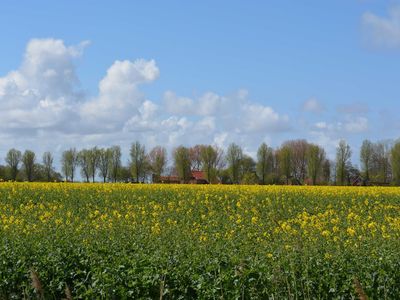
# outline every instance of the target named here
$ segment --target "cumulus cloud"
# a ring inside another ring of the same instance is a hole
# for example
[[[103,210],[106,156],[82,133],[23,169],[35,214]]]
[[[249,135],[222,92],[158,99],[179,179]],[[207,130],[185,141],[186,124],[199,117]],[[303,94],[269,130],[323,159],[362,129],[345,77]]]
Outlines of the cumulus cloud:
[[[270,107],[257,104],[247,104],[249,105],[244,105],[241,109],[243,113],[243,119],[244,127],[243,125],[244,130],[249,131],[255,131],[257,132],[262,131],[279,132],[288,130],[289,126],[289,117],[285,115],[281,116]]]
[[[245,90],[240,90],[233,95],[227,96],[222,96],[208,91],[196,99],[185,97],[178,97],[174,92],[169,91],[164,94],[164,103],[167,111],[172,114],[199,117],[218,117],[218,127],[239,132],[253,132],[264,131],[272,133],[289,130],[289,117],[286,115],[281,115],[268,106],[261,105],[253,102],[248,99],[248,94]],[[213,122],[215,125],[215,118],[206,118],[203,120],[214,120]]]
[[[223,113],[223,109],[227,108],[227,106],[229,99],[212,92],[207,92],[202,95],[198,98],[194,99],[186,97],[178,97],[175,93],[171,91],[167,91],[164,95],[164,103],[168,112],[179,115],[192,115],[207,116],[214,115],[218,113]],[[233,101],[235,100],[231,99]]]
[[[159,144],[172,148],[180,144],[190,145],[200,143],[209,143],[225,147],[232,142],[241,143],[252,151],[263,140],[269,140],[270,136],[291,130],[291,121],[288,116],[277,111],[270,106],[252,101],[247,90],[241,90],[229,95],[221,95],[215,92],[207,91],[196,97],[181,96],[172,91],[166,91],[160,101],[148,100],[140,88],[144,84],[151,83],[159,77],[160,72],[155,60],[138,59],[134,61],[124,60],[116,60],[108,69],[98,85],[98,94],[88,96],[83,92],[76,70],[77,61],[81,58],[89,42],[85,41],[77,45],[69,46],[59,39],[32,39],[27,45],[21,66],[0,78],[0,136],[4,137],[0,143],[0,151],[6,151],[2,147],[19,146],[39,151],[51,150],[60,151],[70,146],[87,147],[94,145],[105,146],[117,143],[126,149],[134,139],[140,140],[149,147]]]
[[[379,16],[369,12],[364,13],[362,17],[362,23],[364,31],[366,36],[367,42],[377,47],[384,48],[400,48],[400,6],[394,6],[389,9],[388,17]]]
[[[141,112],[137,111],[145,100],[138,88],[139,84],[150,82],[158,78],[159,74],[159,70],[154,60],[148,61],[141,59],[133,62],[129,61],[115,61],[111,67],[107,71],[107,75],[99,82],[99,95],[93,99],[83,104],[80,111],[82,119],[97,125],[104,124],[109,129],[115,130],[123,125],[127,118]]]
[[[192,99],[185,97],[178,97],[175,93],[171,91],[168,91],[164,93],[164,101],[165,107],[168,112],[172,114],[181,115],[189,115],[194,114],[196,110],[194,109],[196,108],[195,103]]]
[[[0,125],[5,129],[26,129],[26,133],[35,128],[62,128],[65,120],[74,120],[76,113],[76,103],[82,98],[82,93],[79,89],[79,81],[76,74],[74,60],[81,56],[83,50],[89,42],[83,42],[76,46],[66,47],[62,40],[48,39],[32,39],[28,44],[25,52],[24,59],[19,69],[11,72],[0,78]]]
[[[159,106],[152,102],[147,99],[139,108],[137,114],[133,116],[127,121],[125,122],[124,126],[123,131],[130,132],[128,131],[135,132],[144,132],[157,130],[159,127],[156,121],[155,115],[159,110]]]

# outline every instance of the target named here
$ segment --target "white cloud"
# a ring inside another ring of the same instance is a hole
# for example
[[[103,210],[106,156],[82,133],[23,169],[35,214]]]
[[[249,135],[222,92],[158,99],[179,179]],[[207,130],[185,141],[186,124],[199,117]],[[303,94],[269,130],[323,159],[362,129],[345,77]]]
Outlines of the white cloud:
[[[174,92],[169,91],[164,94],[164,105],[169,113],[180,116],[191,116],[192,118],[205,117],[210,117],[203,120],[213,120],[213,124],[212,128],[233,131],[238,133],[243,132],[256,132],[265,131],[271,133],[286,131],[289,129],[289,117],[285,115],[281,115],[275,111],[270,107],[255,103],[249,100],[247,91],[240,90],[236,93],[229,96],[222,96],[208,91],[196,99],[185,97],[178,97]]]
[[[378,16],[370,12],[363,13],[362,22],[363,28],[366,34],[367,42],[371,43],[373,46],[385,48],[396,48],[400,47],[400,6],[394,6],[389,9],[389,13],[387,17]]]
[[[214,131],[216,128],[216,126],[215,117],[211,117],[207,116],[209,117],[205,117],[200,120],[195,124],[195,128],[199,131],[214,132]]]
[[[198,109],[198,114],[205,116],[214,115],[219,112],[222,108],[222,107],[227,101],[227,99],[216,94],[211,92],[207,92],[202,96],[198,99],[197,103]]]
[[[243,114],[243,128],[245,131],[256,132],[264,131],[275,132],[279,132],[288,130],[289,126],[289,117],[285,115],[281,116],[270,107],[257,104],[248,104],[241,107]]]
[[[128,153],[130,143],[135,140],[139,140],[150,147],[160,144],[164,145],[170,150],[178,145],[193,145],[199,143],[215,144],[223,148],[234,142],[242,145],[247,153],[253,153],[262,141],[271,141],[271,146],[277,146],[285,139],[295,138],[292,130],[332,149],[343,135],[351,136],[366,132],[369,128],[366,106],[355,105],[339,109],[336,113],[346,111],[343,116],[333,116],[332,121],[321,120],[310,127],[281,113],[268,104],[262,104],[251,100],[247,90],[239,90],[234,94],[224,95],[209,91],[194,97],[181,96],[172,91],[166,91],[161,99],[148,99],[140,89],[143,84],[151,83],[159,77],[160,72],[155,61],[140,59],[135,61],[117,60],[108,69],[98,85],[98,94],[89,97],[82,92],[76,69],[76,62],[81,57],[88,41],[75,46],[66,46],[62,40],[48,39],[33,39],[28,43],[21,66],[0,78],[0,151],[3,157],[8,147],[31,148],[39,153],[49,150],[59,153],[69,146],[88,147],[95,145],[104,146],[115,144],[121,145],[124,152]],[[324,108],[317,99],[311,98],[304,103],[303,110],[319,113]],[[321,114],[309,117],[321,117]]]
[[[30,133],[33,129],[44,128],[57,128],[62,130],[66,119],[73,122],[77,103],[81,98],[82,94],[79,90],[79,82],[75,70],[74,59],[80,57],[84,48],[89,42],[84,42],[76,46],[66,47],[62,40],[46,39],[32,39],[28,44],[25,53],[23,62],[18,70],[13,71],[0,78],[0,127],[6,130],[24,129]]]
[[[316,128],[319,129],[326,129],[328,127],[326,122],[317,122],[315,125]]]
[[[195,108],[196,108],[194,100],[191,99],[186,97],[178,97],[175,93],[171,91],[168,91],[164,93],[164,104],[165,106],[167,111],[172,114],[181,115],[190,115],[195,114]]]
[[[119,127],[131,116],[137,114],[140,106],[145,100],[143,94],[137,89],[140,84],[153,81],[159,76],[159,70],[154,60],[147,61],[142,59],[133,62],[129,61],[116,61],[108,70],[106,76],[99,82],[99,95],[81,106],[81,115],[83,119],[96,124],[101,120],[103,124],[111,125],[115,129]]]
[[[234,98],[242,97],[243,91],[239,91],[237,94],[232,97],[224,97],[212,92],[207,92],[202,95],[196,99],[194,99],[187,97],[178,97],[175,93],[171,91],[164,92],[164,103],[167,110],[170,113],[178,115],[185,115],[208,116],[219,114],[223,114],[228,113],[232,110],[228,108],[238,100]]]
[[[339,135],[343,133],[348,134],[356,134],[368,131],[369,123],[367,117],[355,116],[347,116],[342,120],[341,120],[330,123],[323,121],[318,122],[313,125],[312,129],[315,133],[317,131],[321,132],[325,132],[337,135]]]
[[[125,150],[133,140],[141,140],[148,148],[161,143],[170,149],[180,144],[189,145],[200,143],[216,144],[221,147],[227,147],[232,141],[242,145],[248,153],[253,153],[261,141],[271,141],[276,145],[284,139],[296,138],[289,135],[299,123],[270,105],[252,100],[247,90],[239,90],[233,94],[223,95],[211,91],[207,91],[197,96],[182,96],[172,91],[166,91],[161,99],[148,99],[141,90],[141,86],[152,82],[159,77],[160,71],[155,61],[142,59],[133,61],[117,60],[108,68],[98,85],[98,94],[89,97],[82,92],[76,69],[77,60],[81,57],[88,42],[73,46],[65,45],[62,40],[48,39],[33,39],[28,44],[20,67],[0,78],[0,136],[6,136],[0,143],[0,147],[12,145],[36,149],[61,151],[69,146],[86,147],[94,145],[104,146],[119,143]],[[347,134],[359,134],[368,129],[368,120],[364,117],[351,117],[347,116],[331,122],[325,121],[314,123],[308,136],[321,140],[336,139],[343,131]],[[317,99],[311,98],[304,103],[303,110],[315,112],[323,111],[323,107]],[[307,129],[305,125],[298,132],[304,133]]]
[[[303,111],[311,112],[315,113],[319,113],[323,111],[324,109],[323,105],[315,98],[311,98],[304,101],[304,102],[302,106]]]
[[[159,106],[148,100],[147,100],[138,108],[138,113],[130,118],[124,125],[123,131],[143,132],[156,130],[159,128],[158,124],[155,119],[155,113],[159,110]]]
[[[368,130],[368,119],[364,117],[358,117],[347,121],[344,125],[344,128],[347,132],[352,133],[360,133],[364,132]]]

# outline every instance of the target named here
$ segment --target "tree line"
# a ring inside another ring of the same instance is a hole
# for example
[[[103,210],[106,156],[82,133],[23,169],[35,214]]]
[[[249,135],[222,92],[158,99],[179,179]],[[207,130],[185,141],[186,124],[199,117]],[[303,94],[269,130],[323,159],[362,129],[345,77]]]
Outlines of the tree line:
[[[27,150],[23,153],[16,149],[10,149],[5,158],[6,165],[0,165],[0,179],[18,181],[66,181],[75,182],[78,170],[83,181],[88,182],[101,178],[101,182],[159,182],[161,178],[172,176],[176,177],[183,183],[189,182],[192,176],[192,171],[203,171],[206,180],[211,183],[234,184],[253,184],[340,185],[400,185],[400,141],[394,143],[363,141],[360,151],[360,168],[351,162],[352,151],[347,141],[341,140],[336,149],[336,160],[327,159],[325,150],[320,146],[302,139],[286,141],[276,150],[264,143],[259,146],[256,159],[244,153],[242,147],[234,143],[230,144],[226,151],[214,145],[196,145],[192,147],[179,146],[173,150],[171,163],[168,160],[166,147],[156,146],[149,151],[138,140],[131,145],[128,164],[123,164],[121,159],[122,155],[120,146],[105,148],[94,147],[87,149],[70,148],[62,153],[60,172],[56,171],[54,165],[54,156],[49,152],[43,153],[40,163],[34,151]]]

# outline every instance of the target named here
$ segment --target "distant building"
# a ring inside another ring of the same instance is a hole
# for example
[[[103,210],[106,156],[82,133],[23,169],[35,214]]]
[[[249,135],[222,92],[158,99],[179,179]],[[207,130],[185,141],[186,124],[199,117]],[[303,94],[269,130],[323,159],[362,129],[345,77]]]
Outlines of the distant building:
[[[191,173],[192,175],[190,180],[189,183],[196,184],[209,184],[209,181],[207,180],[205,175],[206,175],[204,171],[200,171],[194,170]]]
[[[181,179],[176,175],[164,176],[157,176],[153,175],[152,179],[154,184],[155,183],[178,184],[183,183]],[[204,171],[192,170],[191,172],[191,176],[188,183],[193,184],[209,184],[209,182],[206,178],[205,173]]]

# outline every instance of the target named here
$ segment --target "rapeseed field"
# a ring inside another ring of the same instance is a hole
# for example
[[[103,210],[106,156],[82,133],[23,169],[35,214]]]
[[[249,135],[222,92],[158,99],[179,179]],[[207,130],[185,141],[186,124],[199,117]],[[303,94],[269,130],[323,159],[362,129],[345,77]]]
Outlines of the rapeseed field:
[[[57,299],[65,298],[102,299],[304,299],[345,299],[366,296],[376,299],[400,299],[400,188],[359,187],[229,186],[100,184],[55,183],[0,183],[0,299],[34,298]]]

